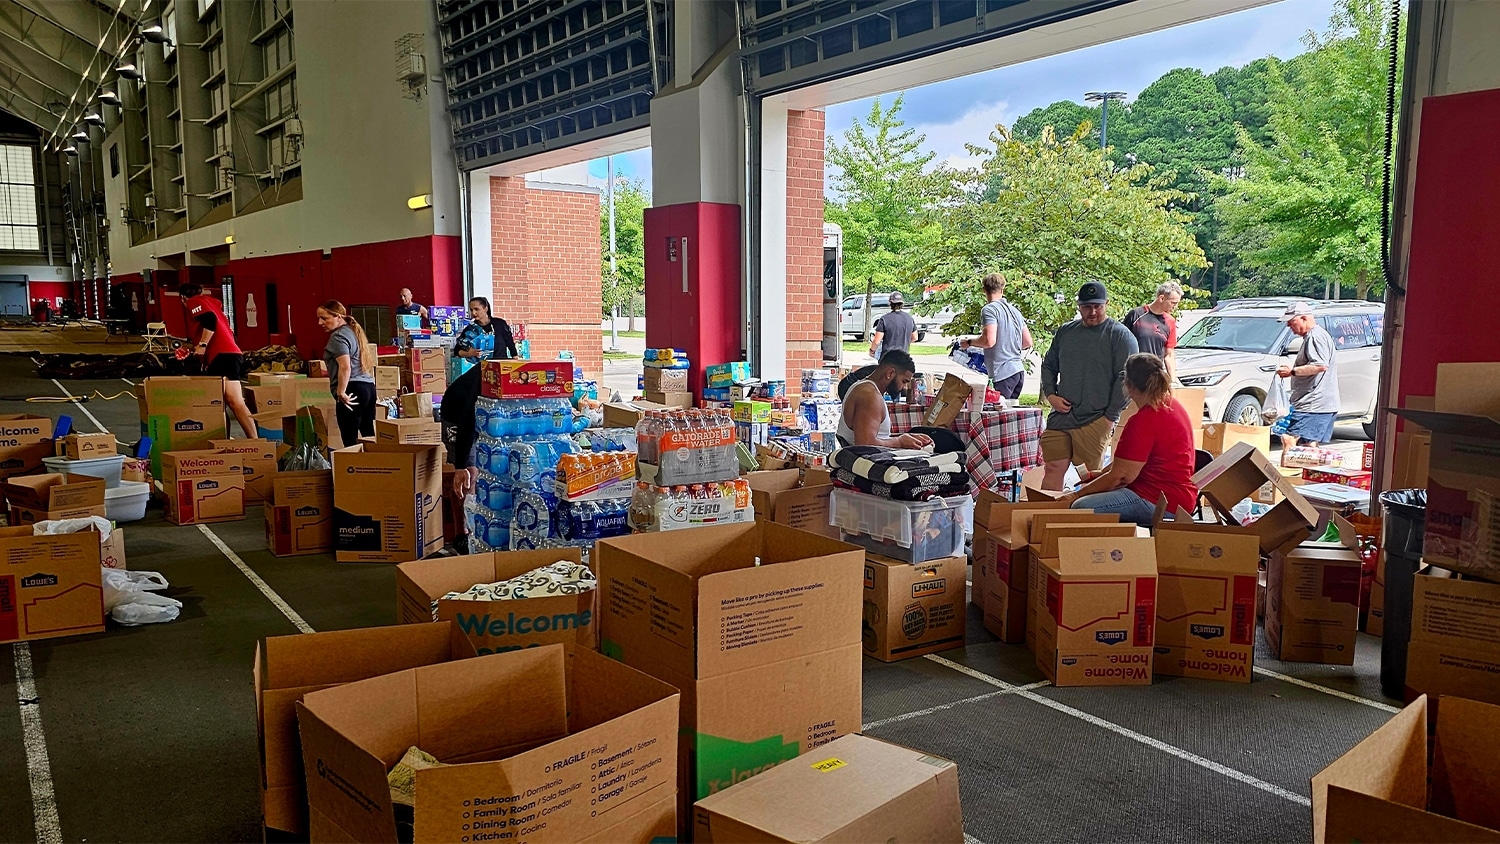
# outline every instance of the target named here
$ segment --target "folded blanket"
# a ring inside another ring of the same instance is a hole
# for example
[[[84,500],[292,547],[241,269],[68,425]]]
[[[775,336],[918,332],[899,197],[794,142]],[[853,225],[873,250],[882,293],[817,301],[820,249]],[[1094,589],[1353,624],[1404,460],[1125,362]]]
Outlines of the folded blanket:
[[[577,594],[594,589],[597,585],[596,577],[587,566],[564,561],[560,561],[536,569],[508,580],[477,584],[461,592],[450,592],[442,596],[439,600],[493,601],[519,599],[564,594]],[[438,600],[434,600],[432,606],[434,620],[438,620]]]
[[[969,480],[966,471],[934,473],[915,477],[894,485],[873,482],[844,469],[837,469],[831,474],[836,485],[879,497],[902,501],[923,501],[938,497],[948,497],[967,494],[969,490]]]
[[[848,470],[854,474],[879,483],[896,484],[906,480],[915,473],[963,470],[963,455],[959,453],[932,454],[921,450],[900,450],[869,446],[850,446],[836,450],[829,458],[830,465]]]

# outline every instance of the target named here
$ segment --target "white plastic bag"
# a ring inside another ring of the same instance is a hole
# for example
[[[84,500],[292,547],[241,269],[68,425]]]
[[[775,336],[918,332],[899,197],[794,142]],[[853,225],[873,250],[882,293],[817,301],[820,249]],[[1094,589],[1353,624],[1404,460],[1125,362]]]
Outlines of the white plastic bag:
[[[1286,416],[1290,414],[1290,403],[1289,388],[1286,379],[1273,373],[1271,385],[1267,392],[1267,398],[1262,410],[1262,415],[1268,424]]]
[[[110,614],[116,622],[126,626],[136,626],[154,623],[163,623],[173,621],[179,616],[182,605],[179,601],[157,594],[142,592],[136,594],[132,601],[115,607]]]
[[[182,604],[175,599],[152,593],[168,588],[168,582],[159,572],[141,571],[125,571],[101,568],[101,578],[103,589],[104,607],[116,622],[129,626],[172,621],[178,617]]]
[[[42,536],[71,534],[94,528],[101,534],[101,542],[107,542],[113,529],[113,523],[107,519],[96,516],[91,516],[86,518],[59,520],[47,520],[35,523],[33,527],[33,535]]]

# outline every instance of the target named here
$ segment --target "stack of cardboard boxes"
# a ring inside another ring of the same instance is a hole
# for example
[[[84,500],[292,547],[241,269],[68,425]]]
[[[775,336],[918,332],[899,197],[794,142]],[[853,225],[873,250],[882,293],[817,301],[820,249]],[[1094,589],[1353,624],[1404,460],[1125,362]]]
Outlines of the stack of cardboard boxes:
[[[151,439],[152,476],[162,478],[162,455],[169,452],[206,448],[210,440],[223,439],[228,436],[223,395],[223,383],[221,378],[179,376],[158,376],[145,379],[139,388],[138,398],[142,435]]]
[[[401,387],[412,393],[431,393],[440,394],[445,392],[448,381],[446,350],[442,348],[413,348],[406,351],[401,364]]]

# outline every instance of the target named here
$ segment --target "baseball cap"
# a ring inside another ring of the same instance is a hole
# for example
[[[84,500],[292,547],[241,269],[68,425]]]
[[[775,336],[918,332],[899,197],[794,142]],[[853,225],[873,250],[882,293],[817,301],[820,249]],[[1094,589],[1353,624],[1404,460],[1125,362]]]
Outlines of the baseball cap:
[[[1106,304],[1108,297],[1107,291],[1103,283],[1090,281],[1081,286],[1077,295],[1077,303],[1081,305]]]
[[[900,292],[892,292],[889,297],[888,302],[892,305],[900,305],[904,304],[904,298]]]
[[[1313,312],[1309,304],[1302,302],[1297,302],[1288,306],[1279,321],[1286,322],[1301,316],[1311,315]]]

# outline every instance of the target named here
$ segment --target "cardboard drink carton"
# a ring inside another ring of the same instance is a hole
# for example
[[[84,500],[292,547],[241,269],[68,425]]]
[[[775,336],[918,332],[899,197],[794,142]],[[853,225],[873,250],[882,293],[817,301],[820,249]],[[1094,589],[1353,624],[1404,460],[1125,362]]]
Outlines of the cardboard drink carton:
[[[1059,558],[1042,561],[1046,609],[1038,614],[1036,664],[1055,685],[1150,685],[1152,678],[1157,578],[1154,543],[1149,537],[1072,537],[1059,540]]]
[[[890,662],[964,646],[967,558],[953,557],[913,564],[869,554],[864,565],[864,592],[862,642],[866,654],[882,661]]]

